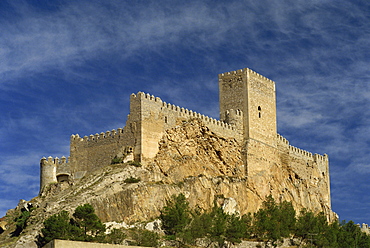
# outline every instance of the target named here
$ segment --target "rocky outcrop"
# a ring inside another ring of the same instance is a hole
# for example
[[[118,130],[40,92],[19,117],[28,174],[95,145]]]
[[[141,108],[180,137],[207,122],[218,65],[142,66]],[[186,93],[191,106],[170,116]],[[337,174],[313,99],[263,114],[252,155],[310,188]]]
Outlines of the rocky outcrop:
[[[278,200],[286,200],[291,201],[297,210],[304,207],[318,212],[323,210],[331,219],[333,214],[323,203],[321,198],[325,196],[326,192],[320,192],[321,184],[317,170],[313,167],[303,167],[295,163],[270,166],[270,171],[258,175],[251,183],[246,175],[241,144],[234,139],[228,139],[220,137],[213,133],[197,119],[182,123],[172,129],[167,130],[160,142],[158,154],[152,159],[147,161],[142,165],[126,163],[106,166],[91,173],[78,181],[53,184],[49,185],[40,196],[33,199],[27,206],[38,206],[32,212],[28,224],[22,235],[32,242],[40,231],[44,220],[48,217],[63,210],[73,212],[76,207],[85,203],[91,203],[103,222],[132,223],[152,220],[159,216],[160,211],[172,195],[182,193],[186,196],[192,209],[196,207],[205,210],[210,209],[215,203],[223,207],[226,212],[243,214],[256,211],[261,205],[267,192],[259,190],[259,184]],[[8,247],[22,247],[25,238],[18,240],[18,245]],[[129,183],[128,178],[141,179],[136,183]],[[2,240],[6,239],[4,233],[0,235]]]

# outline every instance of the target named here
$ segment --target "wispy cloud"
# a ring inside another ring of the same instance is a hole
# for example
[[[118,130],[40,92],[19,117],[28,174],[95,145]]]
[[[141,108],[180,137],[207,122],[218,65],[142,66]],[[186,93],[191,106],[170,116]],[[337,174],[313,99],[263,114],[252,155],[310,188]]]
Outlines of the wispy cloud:
[[[67,68],[72,65],[76,66],[89,59],[98,57],[105,53],[113,53],[120,51],[122,57],[128,57],[146,50],[156,50],[160,46],[182,42],[181,38],[190,35],[194,37],[194,32],[203,32],[209,29],[208,34],[217,27],[216,19],[210,16],[210,11],[201,4],[185,6],[181,11],[170,8],[160,8],[160,5],[150,4],[144,8],[140,5],[132,6],[115,2],[104,4],[98,1],[90,1],[88,5],[84,1],[80,3],[71,4],[61,7],[59,11],[48,14],[38,12],[26,3],[21,9],[17,4],[18,15],[22,18],[15,19],[11,24],[1,26],[1,32],[3,37],[1,47],[1,53],[4,59],[0,62],[0,73],[8,78],[18,75],[22,76],[32,71],[42,71],[51,67]]]
[[[34,163],[38,164],[40,158],[38,155],[41,153],[34,152],[30,152],[30,154],[20,155],[14,157],[2,158],[0,166],[0,172],[1,176],[0,181],[0,191],[2,195],[12,195],[13,200],[21,197],[13,192],[21,192],[23,196],[28,196],[29,193],[33,193],[37,192],[38,187],[40,183],[37,183],[39,179],[38,173],[34,174],[29,172],[34,168]]]

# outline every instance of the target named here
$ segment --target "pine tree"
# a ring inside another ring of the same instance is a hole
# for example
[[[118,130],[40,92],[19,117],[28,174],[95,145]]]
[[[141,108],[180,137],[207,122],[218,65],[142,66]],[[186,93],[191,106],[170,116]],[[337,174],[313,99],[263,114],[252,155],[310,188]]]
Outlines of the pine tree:
[[[295,217],[295,211],[291,203],[285,201],[279,204],[278,205],[270,194],[263,203],[262,208],[257,211],[254,216],[254,226],[255,232],[259,238],[263,238],[268,240],[266,241],[271,241],[274,246],[276,246],[278,241],[283,238],[288,237],[294,230],[296,220]]]
[[[70,217],[68,212],[63,210],[59,213],[53,215],[44,221],[44,227],[41,231],[43,235],[42,243],[46,244],[54,239],[73,239],[74,233],[79,233],[78,235],[82,234],[81,233],[78,228],[75,227],[71,225],[70,221]]]
[[[170,236],[170,238],[174,239],[180,235],[184,231],[186,227],[190,222],[191,220],[189,207],[185,197],[182,193],[177,196],[173,196],[172,199],[168,201],[166,205],[161,212],[160,217],[162,223],[162,227],[165,231],[166,234]]]
[[[105,231],[105,227],[96,214],[94,208],[89,204],[85,204],[77,207],[73,215],[75,219],[75,224],[81,228],[82,228],[83,232],[83,236],[82,237],[84,241],[88,241],[97,240],[100,238],[98,237],[103,235]]]

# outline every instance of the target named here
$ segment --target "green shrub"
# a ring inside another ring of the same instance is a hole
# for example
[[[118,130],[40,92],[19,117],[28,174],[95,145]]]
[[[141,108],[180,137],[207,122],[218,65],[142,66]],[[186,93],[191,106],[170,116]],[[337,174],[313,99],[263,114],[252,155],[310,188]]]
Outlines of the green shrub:
[[[111,164],[118,164],[123,163],[123,157],[118,157],[116,156],[112,159]]]
[[[30,216],[30,212],[28,211],[22,211],[20,215],[14,219],[14,220],[16,224],[16,229],[12,234],[12,236],[19,236],[22,231],[24,230],[27,225],[27,220],[28,220]]]
[[[120,229],[114,229],[110,232],[112,233],[107,234],[103,240],[102,243],[119,244],[123,244],[123,242],[125,239],[127,235]]]
[[[124,180],[125,183],[137,183],[141,181],[141,179],[139,178],[135,178],[131,176],[131,177]]]
[[[135,241],[133,244],[133,245],[149,247],[157,247],[158,245],[159,236],[157,233],[144,229],[139,229],[135,228],[130,230],[130,234],[131,238]]]
[[[138,161],[129,161],[128,164],[136,167],[141,167],[142,166],[140,162]]]
[[[89,204],[85,204],[77,207],[73,215],[74,219],[74,224],[79,227],[83,230],[83,235],[82,237],[84,241],[88,241],[99,240],[104,234],[105,230],[105,226],[98,217],[95,213],[94,208]]]
[[[64,240],[68,239],[72,239],[75,234],[79,232],[78,237],[83,232],[81,231],[77,231],[79,230],[70,223],[70,216],[68,212],[63,210],[59,213],[51,216],[47,219],[44,222],[44,227],[41,231],[41,232],[43,236],[41,243],[45,244],[53,240],[54,239],[60,239]]]
[[[276,246],[279,241],[283,238],[289,237],[290,234],[294,232],[295,225],[296,221],[295,217],[296,213],[291,203],[284,201],[280,203],[276,203],[272,196],[270,194],[263,203],[261,208],[254,214],[254,226],[256,235],[260,238],[266,239],[272,242],[273,246]]]

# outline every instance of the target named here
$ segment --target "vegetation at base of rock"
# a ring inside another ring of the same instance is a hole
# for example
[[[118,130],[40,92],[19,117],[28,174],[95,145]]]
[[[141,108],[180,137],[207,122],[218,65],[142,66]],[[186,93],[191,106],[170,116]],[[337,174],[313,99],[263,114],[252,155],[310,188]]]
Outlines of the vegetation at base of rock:
[[[74,237],[79,237],[82,232],[78,227],[73,225],[70,221],[70,216],[68,212],[63,210],[60,213],[53,215],[44,221],[44,227],[41,231],[43,235],[41,239],[41,243],[45,244],[53,240],[54,239],[64,239],[62,240],[70,239],[74,239]]]
[[[94,242],[116,244],[123,244],[128,237],[130,245],[145,246],[151,246],[153,247],[158,245],[159,235],[153,232],[136,228],[128,230],[118,229],[113,229],[109,234],[105,234],[105,225],[103,224],[95,213],[94,208],[89,204],[84,204],[76,208],[72,216],[68,212],[64,210],[47,218],[43,223],[44,227],[41,231],[42,235],[39,236],[38,245],[42,246],[55,239],[70,240],[79,241]]]
[[[171,239],[177,238],[179,234],[182,234],[184,229],[191,221],[189,205],[184,195],[180,194],[177,196],[173,196],[171,200],[167,201],[167,205],[163,209],[160,214],[160,218],[162,222],[162,226],[165,231],[166,235]]]
[[[105,226],[98,217],[95,213],[94,208],[89,204],[85,204],[82,206],[78,206],[75,211],[73,215],[72,223],[76,226],[80,228],[82,231],[82,237],[84,241],[99,240],[103,235],[105,231]]]
[[[234,243],[240,243],[242,238],[247,236],[248,230],[247,222],[247,217],[242,218],[236,215],[228,215],[220,208],[216,206],[209,212],[200,213],[191,211],[184,195],[182,194],[177,196],[173,196],[161,212],[160,218],[162,222],[162,227],[169,239],[176,239],[182,244],[195,245],[196,239],[204,238],[209,244],[216,242],[220,246],[227,241]]]
[[[165,235],[161,237],[158,233],[138,228],[133,228],[128,230],[114,229],[108,234],[104,234],[105,226],[96,215],[92,206],[88,204],[77,207],[72,216],[66,211],[53,215],[44,221],[44,228],[41,230],[42,234],[39,239],[39,244],[43,245],[54,239],[63,239],[118,244],[129,243],[130,245],[158,247],[162,238],[171,240],[178,246],[199,246],[199,241],[203,246],[212,247],[216,246],[222,247],[228,244],[236,244],[244,240],[259,240],[276,247],[280,244],[284,237],[295,241],[295,245],[301,247],[330,247],[334,248],[347,247],[370,247],[370,236],[360,230],[359,226],[350,221],[328,223],[326,217],[323,213],[316,214],[303,208],[297,215],[291,203],[284,201],[278,204],[271,196],[267,197],[262,206],[256,213],[240,216],[236,214],[228,214],[215,203],[214,207],[209,211],[191,210],[184,194],[180,194],[171,198],[163,208],[159,217],[162,221],[162,225]],[[26,225],[28,217],[24,214],[18,218],[20,226]]]
[[[270,194],[263,203],[262,207],[254,215],[254,231],[257,237],[265,239],[275,245],[280,239],[289,237],[294,231],[296,220],[296,213],[291,203],[284,201],[277,205],[275,201]]]
[[[128,236],[122,231],[124,230],[118,229],[113,229],[109,234],[105,235],[104,239],[100,242],[104,243],[117,244],[122,244],[126,238]]]
[[[158,246],[159,234],[156,233],[148,230],[142,229],[134,228],[129,230],[129,237],[130,235],[132,242],[131,240],[130,245],[139,246],[152,247],[156,247]]]
[[[169,239],[173,239],[179,241],[179,246],[192,245],[196,245],[197,240],[201,240],[207,247],[214,243],[221,247],[228,243],[235,244],[247,239],[259,240],[276,247],[282,242],[283,238],[294,239],[298,241],[297,246],[324,247],[338,248],[343,247],[370,247],[370,236],[365,233],[361,232],[360,228],[351,221],[347,221],[328,223],[326,217],[323,213],[315,214],[305,208],[297,215],[291,203],[284,201],[280,203],[276,203],[272,196],[268,196],[259,210],[254,215],[250,214],[241,217],[235,214],[231,215],[224,212],[223,209],[215,205],[213,209],[209,212],[191,211],[184,195],[181,194],[177,196],[173,196],[161,212],[162,227]]]
[[[123,181],[126,183],[137,183],[141,181],[141,179],[139,178],[135,178],[131,176],[131,177],[128,178]]]
[[[44,227],[41,231],[42,235],[39,240],[40,244],[45,244],[49,242],[54,239],[63,239],[81,241],[102,241],[104,238],[105,226],[100,220],[95,213],[94,208],[90,204],[86,204],[76,208],[75,212],[73,214],[73,219],[67,211],[61,211],[60,213],[53,215],[44,221]]]

